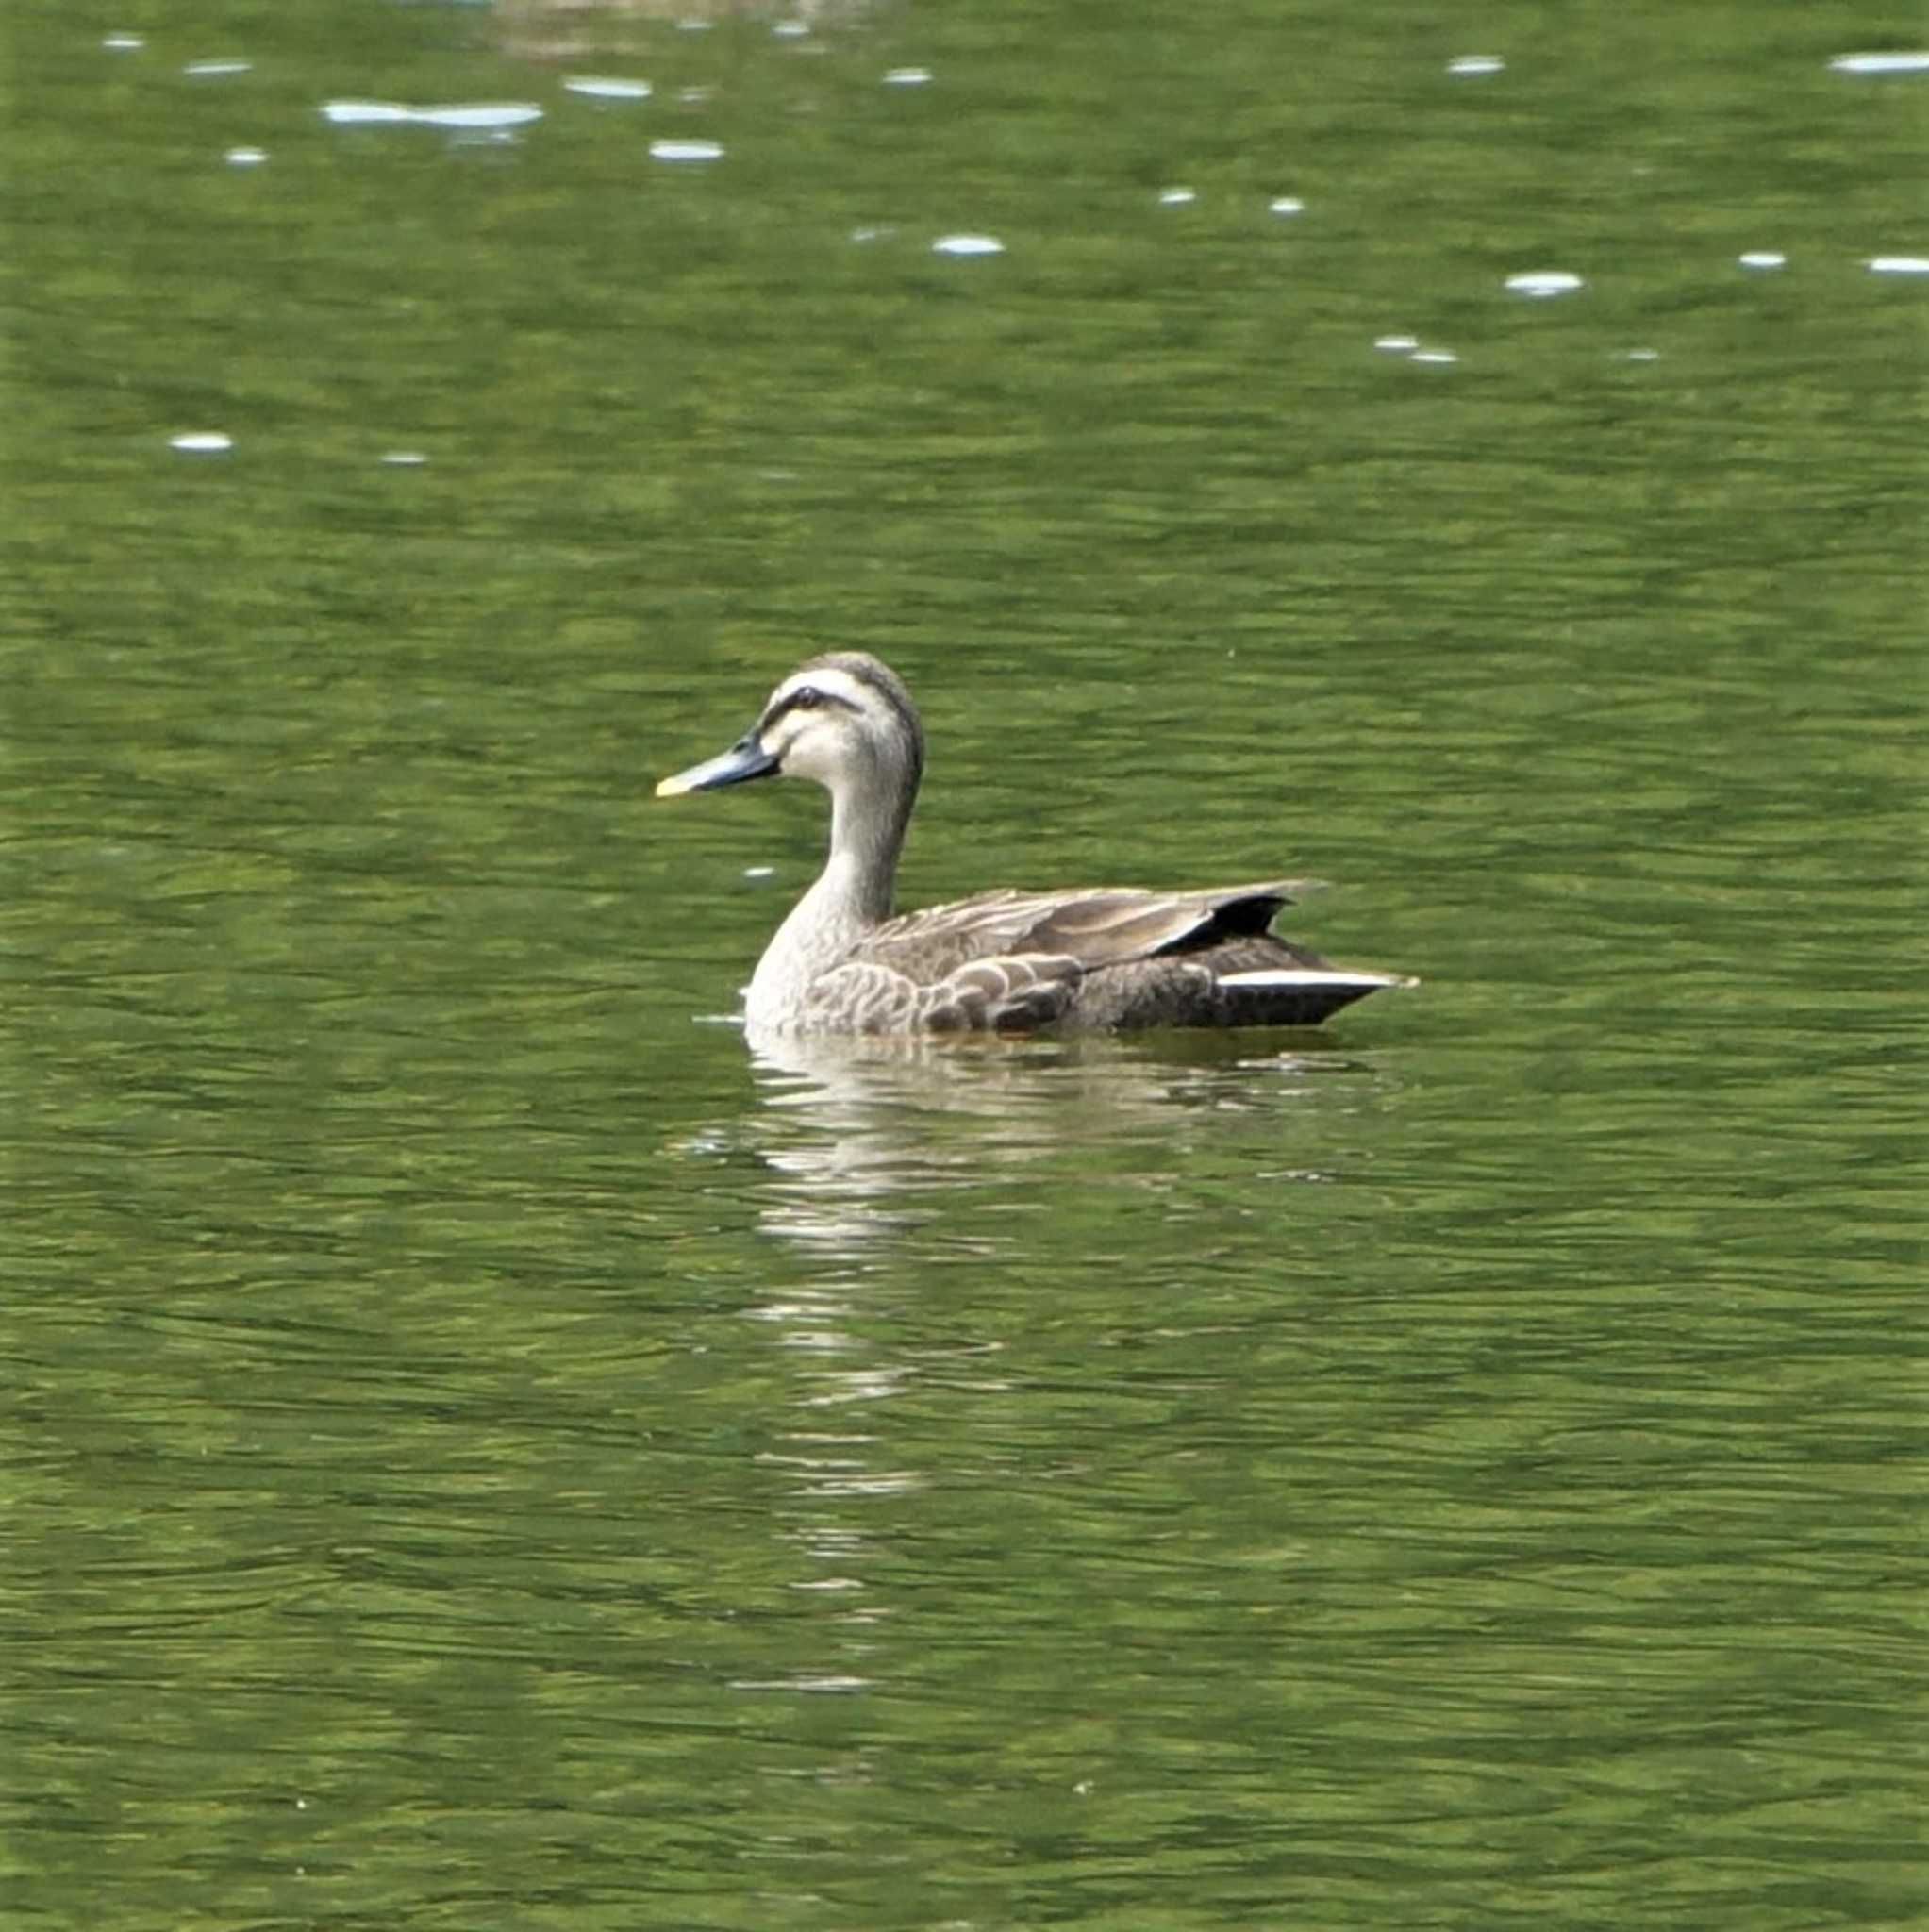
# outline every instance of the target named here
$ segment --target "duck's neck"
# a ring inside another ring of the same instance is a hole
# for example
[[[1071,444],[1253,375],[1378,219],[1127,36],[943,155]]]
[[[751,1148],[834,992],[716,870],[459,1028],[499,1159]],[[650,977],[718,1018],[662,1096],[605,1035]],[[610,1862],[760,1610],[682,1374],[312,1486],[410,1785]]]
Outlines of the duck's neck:
[[[780,1026],[798,1017],[814,981],[840,962],[866,935],[892,915],[895,873],[915,794],[906,790],[888,799],[875,788],[840,785],[834,789],[829,852],[823,870],[778,928],[758,963],[747,995],[746,1017],[752,1026]]]

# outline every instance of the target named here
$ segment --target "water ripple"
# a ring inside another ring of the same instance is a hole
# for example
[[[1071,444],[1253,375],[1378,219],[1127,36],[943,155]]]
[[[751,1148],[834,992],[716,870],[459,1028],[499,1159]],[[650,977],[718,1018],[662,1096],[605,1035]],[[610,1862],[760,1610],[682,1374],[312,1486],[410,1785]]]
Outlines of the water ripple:
[[[598,99],[629,101],[648,98],[653,91],[651,85],[644,81],[607,77],[587,76],[568,76],[560,83],[565,92]]]
[[[1575,291],[1585,286],[1584,278],[1575,273],[1562,271],[1534,271],[1513,274],[1505,278],[1505,287],[1511,292],[1534,299],[1543,299]]]
[[[350,99],[325,102],[319,111],[330,124],[345,125],[416,125],[472,131],[504,130],[524,125],[543,118],[543,108],[529,103],[456,104],[419,108],[400,103]]]
[[[1854,53],[1835,57],[1827,63],[1834,71],[1857,75],[1912,75],[1929,72],[1929,51],[1890,51]]]

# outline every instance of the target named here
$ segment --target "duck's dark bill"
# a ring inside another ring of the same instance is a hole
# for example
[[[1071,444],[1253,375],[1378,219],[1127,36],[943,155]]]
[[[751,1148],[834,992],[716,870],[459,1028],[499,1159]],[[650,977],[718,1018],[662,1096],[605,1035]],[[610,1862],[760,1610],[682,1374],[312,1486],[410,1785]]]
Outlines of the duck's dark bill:
[[[665,797],[721,787],[773,774],[778,771],[777,758],[766,751],[754,728],[722,755],[661,780],[655,789],[655,796]]]

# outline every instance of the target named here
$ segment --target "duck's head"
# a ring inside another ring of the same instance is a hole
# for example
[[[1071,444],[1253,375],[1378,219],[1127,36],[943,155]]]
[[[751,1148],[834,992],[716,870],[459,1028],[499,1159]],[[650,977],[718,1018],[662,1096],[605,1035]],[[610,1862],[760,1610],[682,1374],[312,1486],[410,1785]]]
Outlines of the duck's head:
[[[905,685],[890,668],[869,654],[840,651],[810,659],[776,686],[755,725],[725,752],[659,781],[655,792],[662,798],[776,774],[814,779],[840,796],[875,790],[907,798],[917,791],[924,753],[921,724]]]

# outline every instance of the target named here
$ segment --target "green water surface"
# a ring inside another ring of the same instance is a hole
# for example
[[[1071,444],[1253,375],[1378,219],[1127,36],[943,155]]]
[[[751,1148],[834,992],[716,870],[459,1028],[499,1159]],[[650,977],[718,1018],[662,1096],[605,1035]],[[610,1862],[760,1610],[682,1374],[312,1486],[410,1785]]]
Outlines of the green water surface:
[[[472,6],[25,3],[8,20],[0,1176],[0,1924],[29,1928],[1593,1928],[1755,1932],[1923,1920],[1922,1017],[1925,276],[1867,264],[1929,254],[1920,175],[1929,75],[1841,73],[1834,56],[1922,45],[1921,21],[1838,6],[873,5],[780,34],[766,14],[525,58],[525,28]],[[933,759],[904,881],[912,905],[1003,883],[1327,877],[1291,929],[1340,961],[1418,974],[1320,1033],[756,1058],[728,1019],[760,946],[820,854],[822,799],[793,785],[653,805],[653,780],[729,742],[796,658],[835,644],[886,655],[923,700]],[[325,101],[540,105],[513,130],[328,123]],[[579,75],[648,79],[644,100],[571,92]],[[653,159],[653,140],[717,141],[715,162]],[[1535,300],[1505,278],[1551,269],[1582,286]]]

